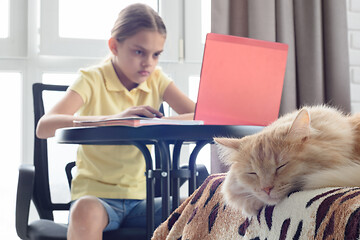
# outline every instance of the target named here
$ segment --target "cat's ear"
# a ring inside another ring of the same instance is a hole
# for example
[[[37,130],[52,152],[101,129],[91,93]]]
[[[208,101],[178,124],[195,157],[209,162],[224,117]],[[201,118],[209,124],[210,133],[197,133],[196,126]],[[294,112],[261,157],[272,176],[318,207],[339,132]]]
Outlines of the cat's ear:
[[[217,143],[219,145],[225,146],[225,147],[234,149],[238,149],[240,145],[240,139],[236,138],[214,138],[215,143]]]
[[[309,138],[310,132],[310,114],[308,110],[304,108],[299,112],[297,116],[293,122],[288,134],[287,138],[298,140],[304,142]]]
[[[218,150],[218,154],[220,159],[224,164],[229,166],[230,165],[233,163],[233,158],[231,157],[232,153],[237,152],[241,145],[240,142],[241,142],[240,139],[234,138],[214,138],[214,140],[216,144]]]

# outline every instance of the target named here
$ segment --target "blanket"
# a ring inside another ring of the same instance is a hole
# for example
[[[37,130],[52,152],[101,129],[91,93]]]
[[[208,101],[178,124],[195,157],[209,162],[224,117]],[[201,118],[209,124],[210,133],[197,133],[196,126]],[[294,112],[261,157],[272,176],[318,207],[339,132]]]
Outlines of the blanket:
[[[209,176],[200,187],[177,208],[155,231],[152,240],[194,240],[199,239],[203,240],[248,239],[256,240],[287,239],[358,239],[360,227],[360,188],[326,188],[314,190],[294,192],[290,194],[282,201],[274,206],[266,206],[259,211],[258,215],[250,218],[242,216],[241,212],[226,205],[220,190],[226,174],[215,174]]]

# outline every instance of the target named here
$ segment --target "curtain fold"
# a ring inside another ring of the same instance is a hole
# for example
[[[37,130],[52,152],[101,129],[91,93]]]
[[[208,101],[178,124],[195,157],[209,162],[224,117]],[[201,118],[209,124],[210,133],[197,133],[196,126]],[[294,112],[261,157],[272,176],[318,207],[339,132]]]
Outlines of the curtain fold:
[[[325,72],[326,86],[325,90],[326,102],[332,102],[336,105],[342,106],[344,110],[350,112],[351,110],[350,87],[348,42],[348,30],[346,18],[346,5],[345,1],[332,0],[323,1],[324,7],[323,5],[324,12],[323,16],[324,22],[324,39],[325,44],[324,48],[325,60]]]
[[[283,114],[287,111],[297,108],[297,93],[296,70],[295,37],[295,31],[294,27],[295,23],[294,14],[294,6],[292,1],[286,0],[277,0],[276,9],[277,14],[276,29],[276,37],[277,41],[289,44],[288,57],[285,75],[284,85],[282,95],[282,100],[281,105],[280,114]]]
[[[212,32],[285,43],[289,45],[289,50],[279,116],[306,105],[327,104],[337,107],[347,113],[351,113],[349,63],[346,1],[338,0],[212,0]],[[217,172],[226,170],[212,153],[212,168]]]

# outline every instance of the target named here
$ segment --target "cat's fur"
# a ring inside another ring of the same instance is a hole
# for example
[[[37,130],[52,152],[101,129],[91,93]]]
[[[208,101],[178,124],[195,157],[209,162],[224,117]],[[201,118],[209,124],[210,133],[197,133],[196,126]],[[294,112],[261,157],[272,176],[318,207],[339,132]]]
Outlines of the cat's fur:
[[[259,209],[266,205],[273,205],[279,202],[292,191],[339,186],[360,186],[360,115],[348,116],[333,108],[325,106],[317,106],[313,107],[305,107],[298,111],[285,115],[266,127],[259,133],[239,139],[223,138],[215,138],[219,151],[220,159],[226,164],[231,166],[222,189],[225,199],[230,206],[243,210],[246,215],[256,215]]]

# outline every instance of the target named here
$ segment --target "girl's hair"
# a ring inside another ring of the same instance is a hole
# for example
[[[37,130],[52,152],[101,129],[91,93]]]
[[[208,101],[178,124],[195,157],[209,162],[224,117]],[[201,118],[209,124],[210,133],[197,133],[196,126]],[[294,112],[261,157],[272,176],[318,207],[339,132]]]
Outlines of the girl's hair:
[[[155,11],[150,7],[144,4],[136,3],[138,4],[132,4],[125,8],[120,12],[112,30],[111,31],[111,37],[117,39],[117,41],[121,42],[137,33],[142,30],[150,30],[159,32],[161,34],[166,35],[166,28],[161,18],[156,11]]]

